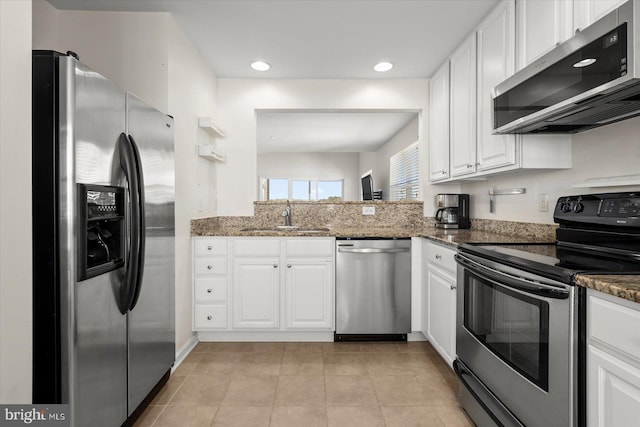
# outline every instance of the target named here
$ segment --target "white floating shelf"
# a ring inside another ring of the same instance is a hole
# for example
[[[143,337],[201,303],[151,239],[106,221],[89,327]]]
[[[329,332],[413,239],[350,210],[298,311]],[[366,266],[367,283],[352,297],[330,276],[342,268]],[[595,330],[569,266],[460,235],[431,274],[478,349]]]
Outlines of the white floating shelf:
[[[226,162],[226,155],[222,154],[215,150],[214,146],[211,144],[204,145],[198,145],[198,155],[211,161],[222,162]]]
[[[603,187],[626,186],[633,186],[640,185],[640,175],[622,175],[624,176],[604,177],[587,179],[586,181],[578,183],[572,185],[573,188],[592,188]]]
[[[214,137],[218,137],[223,138],[225,137],[225,133],[219,128],[215,125],[210,117],[199,117],[199,127],[203,129],[207,132]]]

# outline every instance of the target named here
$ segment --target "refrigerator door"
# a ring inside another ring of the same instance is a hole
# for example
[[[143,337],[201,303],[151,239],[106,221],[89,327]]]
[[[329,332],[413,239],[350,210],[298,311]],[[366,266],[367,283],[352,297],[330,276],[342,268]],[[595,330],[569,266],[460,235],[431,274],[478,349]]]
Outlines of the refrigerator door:
[[[60,119],[59,184],[59,213],[61,296],[62,383],[62,399],[68,396],[71,412],[72,426],[120,426],[128,417],[125,396],[127,384],[126,363],[126,317],[121,313],[124,267],[78,282],[76,267],[78,252],[77,230],[87,224],[80,224],[76,184],[124,185],[113,180],[119,175],[112,168],[119,168],[114,159],[117,139],[125,126],[125,93],[102,76],[80,64],[72,57],[60,57],[60,82],[59,97]]]
[[[173,119],[148,106],[134,96],[127,94],[127,132],[131,141],[138,149],[144,185],[145,239],[145,250],[141,280],[138,291],[128,314],[128,334],[129,338],[128,355],[129,368],[128,406],[130,415],[175,362],[174,292],[174,276],[175,239],[174,212],[175,190],[174,163]]]

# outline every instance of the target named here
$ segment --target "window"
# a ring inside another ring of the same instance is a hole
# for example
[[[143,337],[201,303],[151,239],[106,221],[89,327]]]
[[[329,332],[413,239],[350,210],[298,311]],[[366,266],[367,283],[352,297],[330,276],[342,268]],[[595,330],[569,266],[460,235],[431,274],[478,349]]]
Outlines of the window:
[[[266,189],[263,193],[263,200],[285,200],[310,201],[341,201],[343,198],[343,180],[294,180],[270,178],[266,180]]]
[[[419,167],[419,158],[418,143],[416,142],[391,157],[390,162],[390,200],[417,200],[420,182]]]

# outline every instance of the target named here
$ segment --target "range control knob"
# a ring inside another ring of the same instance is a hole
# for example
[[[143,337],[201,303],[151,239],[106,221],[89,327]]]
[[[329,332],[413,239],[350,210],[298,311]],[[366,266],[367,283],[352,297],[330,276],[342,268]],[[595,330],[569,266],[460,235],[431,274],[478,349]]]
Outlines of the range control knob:
[[[573,212],[578,213],[582,212],[584,209],[584,205],[580,202],[578,202],[573,205],[572,210]]]
[[[564,202],[560,204],[560,208],[563,213],[566,213],[570,211],[571,209],[570,204],[565,202]]]

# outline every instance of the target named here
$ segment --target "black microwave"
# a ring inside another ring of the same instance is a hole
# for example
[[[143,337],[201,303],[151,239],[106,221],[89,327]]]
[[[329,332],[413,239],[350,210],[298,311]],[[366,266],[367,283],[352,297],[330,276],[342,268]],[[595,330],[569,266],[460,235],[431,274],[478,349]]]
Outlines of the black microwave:
[[[492,90],[493,110],[493,126],[495,134],[560,133],[575,133],[640,115],[640,63],[635,59],[636,40],[640,40],[635,22],[640,22],[640,3],[631,0],[605,16],[498,85]]]

